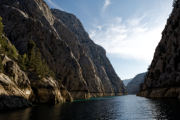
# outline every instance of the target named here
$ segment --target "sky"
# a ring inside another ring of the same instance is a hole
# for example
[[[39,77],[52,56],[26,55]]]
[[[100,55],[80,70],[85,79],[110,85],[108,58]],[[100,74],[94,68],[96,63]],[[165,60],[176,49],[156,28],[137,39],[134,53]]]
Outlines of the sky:
[[[107,55],[116,72],[121,79],[127,79],[132,78],[139,73],[146,72],[153,58],[154,53],[155,49],[159,42],[161,38],[161,34],[166,24],[166,22],[172,10],[172,0],[45,0],[50,7],[60,9],[64,11],[72,13],[78,17],[89,34],[90,38],[96,43],[104,47]]]

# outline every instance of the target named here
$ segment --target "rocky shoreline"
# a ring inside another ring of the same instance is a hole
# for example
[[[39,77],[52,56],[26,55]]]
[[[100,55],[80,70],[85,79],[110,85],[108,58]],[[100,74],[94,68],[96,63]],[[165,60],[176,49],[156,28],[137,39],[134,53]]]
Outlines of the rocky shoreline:
[[[4,95],[0,95],[0,111],[13,110],[25,108],[33,106],[31,105],[33,104],[26,99],[22,97],[16,96],[10,96]]]
[[[149,90],[141,91],[136,95],[139,96],[151,98],[175,98],[180,99],[180,88],[178,87],[176,88],[158,88]]]

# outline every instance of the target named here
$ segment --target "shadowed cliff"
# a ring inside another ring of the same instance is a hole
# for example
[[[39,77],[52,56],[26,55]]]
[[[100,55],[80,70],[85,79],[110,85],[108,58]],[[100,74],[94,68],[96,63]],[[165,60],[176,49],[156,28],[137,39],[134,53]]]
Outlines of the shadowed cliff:
[[[164,30],[162,33],[162,38],[157,47],[154,56],[153,60],[149,68],[145,81],[141,86],[141,90],[138,94],[138,95],[147,97],[158,98],[180,98],[180,48],[180,0],[174,0],[173,8],[174,6],[174,8],[168,20]]]

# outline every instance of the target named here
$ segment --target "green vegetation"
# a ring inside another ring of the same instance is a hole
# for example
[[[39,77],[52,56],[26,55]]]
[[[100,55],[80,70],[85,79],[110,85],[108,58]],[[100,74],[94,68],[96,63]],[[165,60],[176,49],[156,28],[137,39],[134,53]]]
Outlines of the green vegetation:
[[[19,55],[17,50],[16,49],[14,45],[12,45],[4,35],[3,32],[3,28],[2,19],[0,16],[0,54],[2,54],[6,55],[17,62],[23,71],[24,71],[29,74],[30,77],[37,79],[42,79],[44,77],[50,76],[54,77],[55,76],[54,74],[49,68],[46,62],[42,58],[41,54],[39,50],[36,46],[35,42],[33,40],[29,40],[28,45],[28,52],[23,55]],[[1,72],[5,71],[3,69],[2,59],[0,56],[0,72]]]
[[[41,78],[49,76],[53,76],[54,78],[54,73],[50,70],[46,62],[44,61],[46,60],[42,60],[42,58],[41,54],[39,50],[36,46],[36,45],[33,40],[30,40],[28,43],[28,52],[27,56],[25,53],[22,58],[22,62],[20,62],[24,64],[20,65],[25,67],[25,71],[28,67],[28,71],[32,74],[33,74],[37,77],[41,79]]]
[[[6,54],[8,56],[12,59],[18,60],[17,59],[18,57],[18,53],[14,45],[11,45],[9,41],[7,39],[3,34],[3,28],[2,19],[0,16],[0,54]]]

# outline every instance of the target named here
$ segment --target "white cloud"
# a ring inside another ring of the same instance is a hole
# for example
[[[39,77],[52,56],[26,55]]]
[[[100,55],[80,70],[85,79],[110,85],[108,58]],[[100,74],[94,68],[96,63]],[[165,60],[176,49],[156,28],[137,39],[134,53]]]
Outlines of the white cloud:
[[[164,22],[160,22],[163,24],[157,24],[153,26],[147,26],[147,23],[142,22],[145,18],[144,16],[142,17],[135,17],[131,19],[124,21],[122,21],[122,19],[118,17],[111,21],[111,23],[104,24],[100,26],[100,25],[94,29],[90,31],[90,37],[98,44],[102,45],[106,50],[109,54],[115,54],[118,56],[132,59],[141,60],[150,63],[153,57],[154,51],[157,45],[161,38],[161,33],[164,27]]]
[[[105,0],[104,3],[102,10],[104,12],[111,3],[111,1],[109,0]]]
[[[49,5],[54,8],[58,9],[63,10],[59,5],[52,0],[46,0]]]

